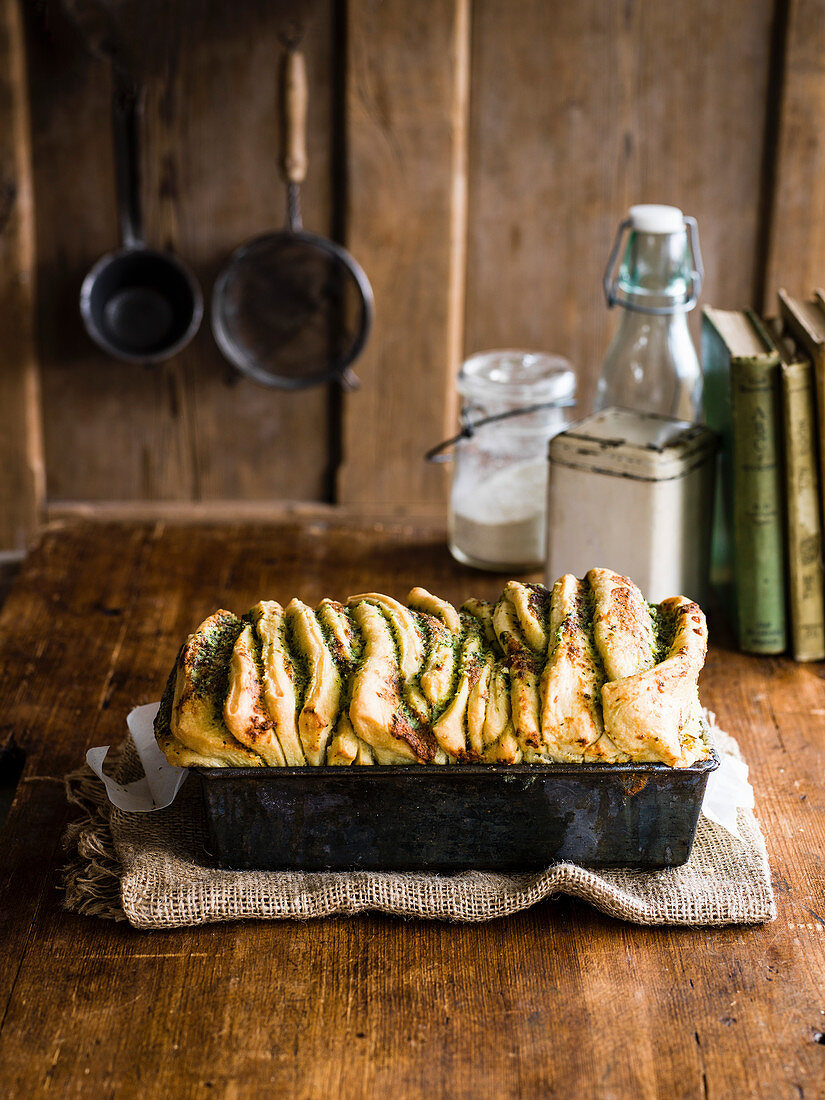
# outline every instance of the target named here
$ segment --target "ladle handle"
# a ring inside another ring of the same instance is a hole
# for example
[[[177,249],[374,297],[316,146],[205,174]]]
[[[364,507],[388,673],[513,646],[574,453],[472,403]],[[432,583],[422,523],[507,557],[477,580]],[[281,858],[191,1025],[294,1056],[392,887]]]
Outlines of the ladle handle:
[[[306,133],[308,93],[304,54],[296,48],[288,48],[284,53],[281,66],[282,144],[281,153],[281,172],[286,183],[301,184],[306,176],[307,166]]]
[[[143,245],[143,230],[140,197],[139,151],[139,119],[141,103],[141,90],[139,84],[128,75],[114,60],[112,66],[113,95],[112,100],[113,143],[115,166],[118,210],[122,246],[126,248],[139,247]]]

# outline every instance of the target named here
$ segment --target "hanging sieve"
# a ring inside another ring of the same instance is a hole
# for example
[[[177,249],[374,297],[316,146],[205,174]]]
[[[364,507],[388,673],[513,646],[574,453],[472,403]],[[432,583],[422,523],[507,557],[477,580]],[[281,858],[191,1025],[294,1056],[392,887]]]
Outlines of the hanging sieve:
[[[212,303],[212,324],[215,340],[226,358],[243,374],[266,386],[296,390],[333,380],[352,390],[358,383],[350,367],[365,345],[372,324],[374,307],[371,286],[362,268],[344,248],[332,241],[303,229],[300,210],[300,185],[305,179],[307,167],[306,142],[307,82],[303,55],[295,39],[285,40],[281,71],[282,143],[280,170],[287,187],[287,222],[284,230],[257,237],[235,250],[216,281]]]

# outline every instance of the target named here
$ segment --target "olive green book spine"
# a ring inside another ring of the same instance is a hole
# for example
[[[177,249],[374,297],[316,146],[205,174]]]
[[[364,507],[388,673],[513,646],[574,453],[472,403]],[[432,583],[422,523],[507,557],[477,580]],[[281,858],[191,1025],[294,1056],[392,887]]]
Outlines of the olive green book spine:
[[[722,435],[723,454],[720,505],[716,517],[722,521],[721,543],[727,550],[732,564],[733,617],[741,650],[759,654],[777,654],[787,649],[784,526],[782,493],[780,387],[780,360],[759,320],[750,312],[704,309],[703,314],[703,356],[706,386],[706,414],[708,425]],[[719,547],[714,547],[714,565],[719,567]]]
[[[825,447],[822,442],[825,429],[825,296],[821,290],[816,290],[812,301],[793,297],[781,288],[778,292],[780,311],[786,329],[798,346],[812,359],[816,399],[815,403],[819,443],[818,451],[819,478],[821,498],[821,515],[825,518],[825,469]]]
[[[738,358],[731,361],[731,401],[733,441],[734,507],[734,564],[736,581],[738,630],[741,648],[747,652],[771,654],[783,652],[787,647],[784,578],[785,574],[779,434],[779,360],[773,356],[771,363]]]
[[[816,438],[815,389],[813,366],[808,360],[781,364],[780,370],[784,435],[788,576],[788,597],[790,616],[791,650],[796,661],[809,661],[825,659],[825,599],[821,558],[822,544]]]

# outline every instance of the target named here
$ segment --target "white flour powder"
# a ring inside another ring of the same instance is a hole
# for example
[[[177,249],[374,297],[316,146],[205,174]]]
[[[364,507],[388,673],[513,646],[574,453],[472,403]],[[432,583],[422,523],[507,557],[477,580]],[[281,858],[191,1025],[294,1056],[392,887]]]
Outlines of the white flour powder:
[[[508,466],[496,472],[483,482],[473,482],[471,494],[457,486],[452,501],[452,541],[463,553],[465,557],[479,563],[504,566],[541,565],[545,557],[545,527],[547,484],[547,462],[543,459],[535,459]]]

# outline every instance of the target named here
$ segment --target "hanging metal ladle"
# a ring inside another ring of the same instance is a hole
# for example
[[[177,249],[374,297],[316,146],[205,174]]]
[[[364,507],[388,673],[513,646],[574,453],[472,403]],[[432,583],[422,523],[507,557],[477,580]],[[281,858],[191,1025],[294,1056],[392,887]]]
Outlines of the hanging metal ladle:
[[[85,278],[80,292],[80,310],[88,335],[108,354],[128,362],[151,363],[170,358],[186,346],[198,330],[203,315],[203,297],[199,283],[190,269],[171,253],[147,248],[144,243],[139,190],[139,143],[138,132],[141,103],[141,87],[112,56],[112,113],[117,193],[122,247],[98,260]]]

